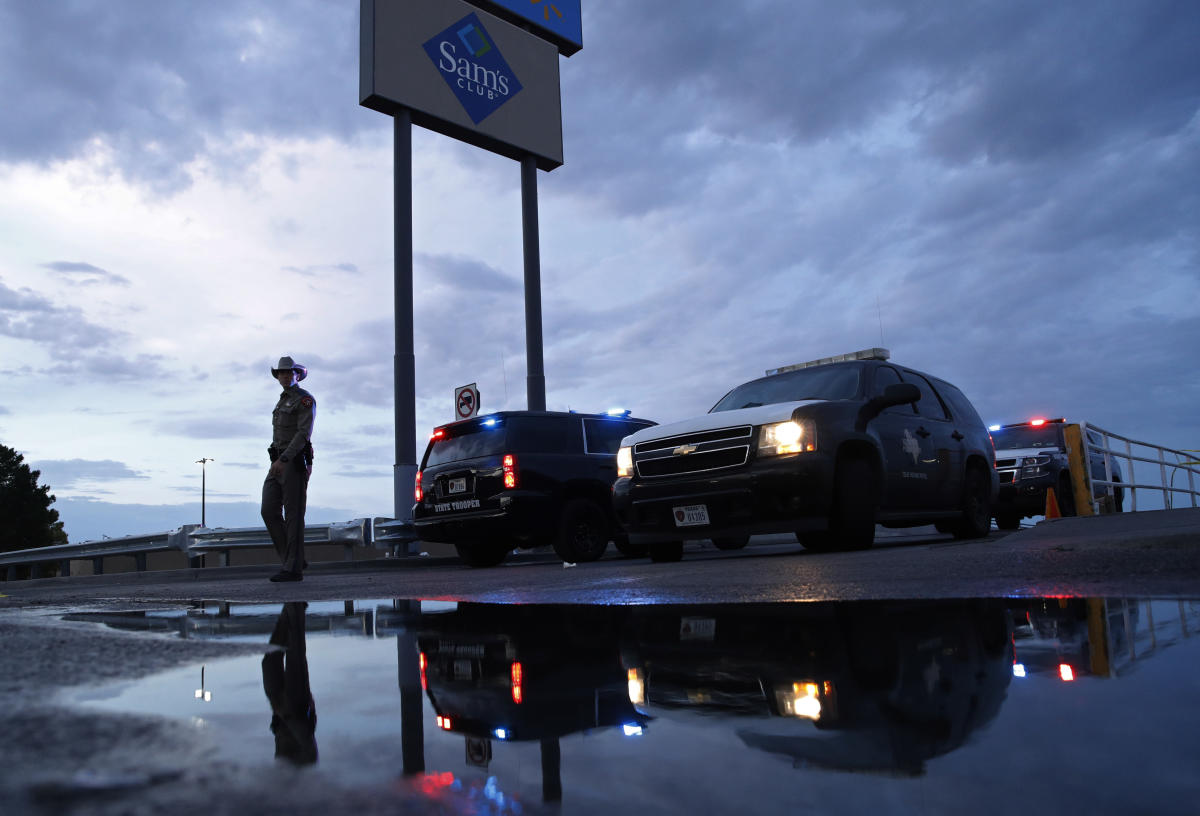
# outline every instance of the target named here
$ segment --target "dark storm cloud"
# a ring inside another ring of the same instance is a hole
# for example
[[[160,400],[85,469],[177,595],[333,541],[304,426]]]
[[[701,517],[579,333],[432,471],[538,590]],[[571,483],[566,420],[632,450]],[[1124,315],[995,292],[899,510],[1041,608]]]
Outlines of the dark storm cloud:
[[[54,261],[40,265],[57,273],[72,285],[83,286],[89,286],[104,283],[126,286],[130,285],[128,279],[88,263],[80,262]]]
[[[702,186],[714,167],[737,162],[745,143],[808,144],[866,134],[889,114],[918,141],[915,148],[952,164],[974,161],[1029,163],[1119,148],[1131,140],[1168,137],[1188,127],[1200,100],[1200,7],[1188,2],[1111,2],[962,4],[953,2],[828,4],[755,2],[699,14],[690,2],[644,4],[620,0],[585,6],[589,46],[562,66],[566,153],[589,156],[587,167],[569,167],[565,175],[604,192],[628,208],[651,208],[678,201]],[[732,142],[690,147],[685,135],[706,130]]]
[[[50,460],[37,462],[35,466],[42,474],[41,481],[55,489],[63,489],[72,488],[85,483],[107,482],[127,479],[142,480],[149,479],[147,475],[132,469],[125,464],[114,460],[91,460],[73,459],[71,460]]]
[[[357,107],[357,3],[292,0],[284,3],[226,2],[215,4],[165,3],[143,0],[114,4],[100,0],[36,3],[8,0],[0,9],[0,98],[5,99],[5,114],[0,120],[0,161],[52,162],[90,150],[97,138],[116,152],[113,160],[123,175],[165,192],[189,183],[185,163],[244,133],[287,136],[328,135],[347,138],[362,127],[378,125],[378,117]],[[244,166],[255,154],[224,149],[213,156],[218,166]]]

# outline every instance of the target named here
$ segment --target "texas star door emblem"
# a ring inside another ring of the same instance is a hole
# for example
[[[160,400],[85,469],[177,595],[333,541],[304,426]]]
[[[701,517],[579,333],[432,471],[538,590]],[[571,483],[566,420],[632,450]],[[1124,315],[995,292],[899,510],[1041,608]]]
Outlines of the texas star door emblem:
[[[522,86],[475,13],[471,13],[424,43],[424,48],[450,89],[455,94],[473,123],[477,125],[520,91]]]

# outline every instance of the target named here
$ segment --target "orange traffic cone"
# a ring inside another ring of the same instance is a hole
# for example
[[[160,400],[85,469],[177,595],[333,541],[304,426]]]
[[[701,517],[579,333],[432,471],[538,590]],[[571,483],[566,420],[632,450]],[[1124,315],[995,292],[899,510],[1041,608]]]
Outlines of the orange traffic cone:
[[[1048,487],[1046,491],[1046,496],[1044,516],[1046,520],[1062,518],[1062,515],[1055,494],[1054,488]]]

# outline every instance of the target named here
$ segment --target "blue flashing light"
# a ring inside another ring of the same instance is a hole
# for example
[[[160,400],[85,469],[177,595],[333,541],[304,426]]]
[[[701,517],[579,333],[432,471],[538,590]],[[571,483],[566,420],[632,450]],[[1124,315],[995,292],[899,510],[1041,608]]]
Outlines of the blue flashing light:
[[[1021,663],[1014,663],[1013,668],[1013,673],[1015,677],[1021,678],[1026,677],[1026,670],[1025,666]]]
[[[635,723],[627,723],[622,726],[624,735],[627,736],[640,736],[643,734],[643,730],[641,726]]]
[[[497,739],[504,740],[508,738],[508,732],[503,728],[496,728],[493,733]]]
[[[988,431],[993,432],[1001,430],[1001,425],[996,424],[988,426]]]
[[[490,418],[483,421],[482,425],[486,427],[494,427],[498,422],[498,420],[494,418]]]
[[[618,408],[609,409],[606,413],[609,416],[627,416],[631,414],[631,410],[627,409]]]

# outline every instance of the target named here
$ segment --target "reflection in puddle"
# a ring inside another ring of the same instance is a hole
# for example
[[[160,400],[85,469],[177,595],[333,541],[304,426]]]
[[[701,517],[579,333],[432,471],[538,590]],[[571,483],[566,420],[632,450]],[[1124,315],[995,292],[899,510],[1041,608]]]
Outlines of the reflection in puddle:
[[[182,612],[74,615],[114,627],[264,643],[263,658],[233,658],[73,694],[71,701],[95,708],[189,718],[218,744],[221,759],[251,765],[281,760],[348,785],[394,784],[434,802],[474,802],[486,812],[515,813],[564,800],[580,811],[634,806],[643,812],[770,810],[885,808],[929,812],[960,809],[964,800],[1010,802],[1016,788],[1027,805],[1171,812],[1200,793],[1194,772],[1197,762],[1200,602],[1067,598],[637,607],[454,604],[390,600],[260,606],[201,604]]]

